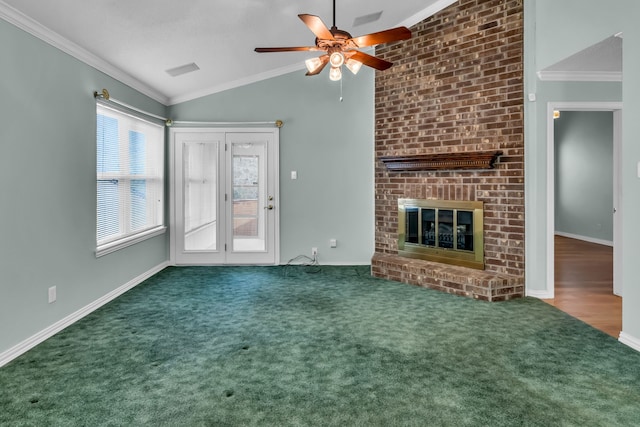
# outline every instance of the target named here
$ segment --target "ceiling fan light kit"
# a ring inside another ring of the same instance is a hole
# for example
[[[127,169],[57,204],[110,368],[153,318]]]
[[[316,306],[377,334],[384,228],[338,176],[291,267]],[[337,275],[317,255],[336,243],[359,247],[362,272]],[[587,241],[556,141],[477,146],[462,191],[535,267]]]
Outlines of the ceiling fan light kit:
[[[331,53],[329,61],[332,67],[341,67],[344,63],[344,56],[341,52],[336,50]]]
[[[307,76],[318,75],[329,63],[331,67],[329,76],[331,81],[339,81],[342,77],[342,65],[346,66],[355,76],[363,64],[381,71],[389,68],[394,64],[363,52],[357,49],[395,41],[404,40],[411,38],[411,31],[405,27],[399,27],[353,38],[348,32],[338,29],[335,24],[335,0],[333,0],[333,26],[329,29],[318,16],[300,13],[299,17],[316,37],[314,46],[288,47],[254,48],[257,53],[300,51],[322,51],[326,53],[318,57],[308,59],[304,62],[308,71]]]
[[[342,76],[341,68],[337,67],[332,67],[329,75],[331,81],[337,81],[341,80]]]
[[[306,60],[305,63],[309,73],[312,73],[319,69],[319,68],[323,66],[323,62],[321,58],[319,57],[314,57]]]
[[[362,66],[362,62],[357,61],[352,59],[347,59],[345,63],[345,66],[355,75],[356,75]]]

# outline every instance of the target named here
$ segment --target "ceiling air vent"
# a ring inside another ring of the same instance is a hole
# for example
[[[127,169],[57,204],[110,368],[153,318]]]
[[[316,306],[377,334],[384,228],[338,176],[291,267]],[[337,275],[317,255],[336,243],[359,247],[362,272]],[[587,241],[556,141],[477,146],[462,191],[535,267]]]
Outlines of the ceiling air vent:
[[[173,68],[166,70],[166,74],[167,73],[173,77],[175,77],[188,73],[196,71],[200,69],[195,63],[190,63],[184,65]]]
[[[370,23],[379,20],[383,12],[384,11],[380,11],[378,12],[372,13],[370,14],[357,17],[354,19],[353,24],[354,27]]]

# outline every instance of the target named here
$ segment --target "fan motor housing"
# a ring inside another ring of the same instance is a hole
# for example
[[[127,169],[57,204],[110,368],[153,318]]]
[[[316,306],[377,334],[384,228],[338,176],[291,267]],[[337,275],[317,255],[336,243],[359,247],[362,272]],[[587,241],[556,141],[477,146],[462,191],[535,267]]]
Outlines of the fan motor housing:
[[[348,46],[349,42],[352,38],[351,34],[345,31],[339,29],[334,26],[330,30],[335,40],[322,39],[316,38],[316,46],[321,49],[340,48],[344,48]]]

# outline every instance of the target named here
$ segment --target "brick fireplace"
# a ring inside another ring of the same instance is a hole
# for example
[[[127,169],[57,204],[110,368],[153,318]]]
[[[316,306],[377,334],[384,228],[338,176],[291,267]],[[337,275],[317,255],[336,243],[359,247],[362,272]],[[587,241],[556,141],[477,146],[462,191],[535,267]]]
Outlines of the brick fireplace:
[[[497,301],[524,296],[524,198],[523,65],[523,0],[461,0],[413,27],[411,40],[377,47],[376,55],[395,63],[394,68],[376,74],[375,89],[376,156],[375,179],[375,253],[372,259],[372,275],[484,300]],[[401,256],[398,250],[398,199],[425,199],[484,202],[484,269],[474,269]],[[464,166],[454,162],[444,166],[439,162],[425,160],[443,157],[477,157],[476,153],[499,153],[501,157],[488,167]],[[397,159],[423,165],[412,168],[392,168],[389,159]]]

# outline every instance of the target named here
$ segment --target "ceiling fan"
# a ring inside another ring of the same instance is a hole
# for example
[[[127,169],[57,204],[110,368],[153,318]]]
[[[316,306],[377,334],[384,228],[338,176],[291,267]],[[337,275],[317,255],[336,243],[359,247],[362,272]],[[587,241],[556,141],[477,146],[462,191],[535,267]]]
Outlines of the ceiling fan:
[[[299,14],[298,16],[316,37],[315,46],[287,47],[259,47],[254,50],[259,53],[301,51],[318,51],[326,53],[318,57],[311,58],[305,61],[308,71],[307,76],[317,75],[324,69],[327,64],[331,64],[330,79],[334,81],[340,80],[342,76],[341,68],[343,64],[353,73],[357,73],[363,64],[378,70],[387,70],[393,63],[359,51],[358,48],[373,46],[378,44],[407,39],[411,38],[411,31],[405,27],[398,27],[353,38],[348,32],[338,29],[335,24],[335,0],[333,0],[333,26],[329,29],[318,16],[307,14]]]

